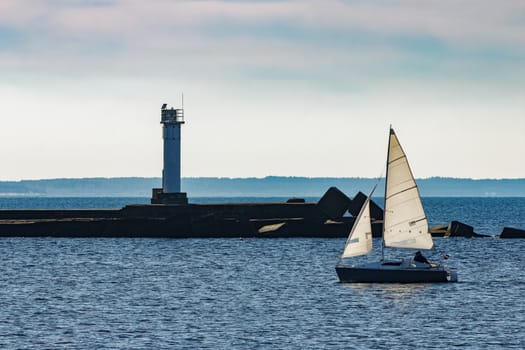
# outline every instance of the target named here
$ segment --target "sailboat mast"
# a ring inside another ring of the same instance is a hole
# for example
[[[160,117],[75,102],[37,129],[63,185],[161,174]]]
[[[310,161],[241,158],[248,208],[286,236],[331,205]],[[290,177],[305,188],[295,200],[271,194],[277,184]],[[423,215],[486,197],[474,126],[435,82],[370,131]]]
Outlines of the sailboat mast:
[[[386,207],[388,177],[389,165],[390,148],[391,136],[393,129],[392,131],[392,126],[391,124],[389,128],[388,145],[387,152],[386,165],[385,186],[384,191],[384,195],[383,216],[383,227],[382,234],[381,255],[381,259],[383,262],[384,258],[385,238],[384,239],[385,233],[385,229]]]

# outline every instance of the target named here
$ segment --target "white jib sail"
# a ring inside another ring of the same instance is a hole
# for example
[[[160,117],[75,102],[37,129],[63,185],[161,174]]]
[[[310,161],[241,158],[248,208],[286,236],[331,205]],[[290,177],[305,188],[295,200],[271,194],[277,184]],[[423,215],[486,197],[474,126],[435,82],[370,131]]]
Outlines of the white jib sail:
[[[341,258],[346,258],[368,254],[372,249],[372,234],[370,214],[370,195],[366,200],[359,214],[354,223],[351,231],[347,239],[345,247]]]
[[[428,231],[428,222],[421,202],[418,188],[414,179],[406,156],[393,130],[391,128],[387,164],[387,172],[385,196],[384,225],[384,245],[387,247],[421,249],[431,249],[433,246],[432,238]]]

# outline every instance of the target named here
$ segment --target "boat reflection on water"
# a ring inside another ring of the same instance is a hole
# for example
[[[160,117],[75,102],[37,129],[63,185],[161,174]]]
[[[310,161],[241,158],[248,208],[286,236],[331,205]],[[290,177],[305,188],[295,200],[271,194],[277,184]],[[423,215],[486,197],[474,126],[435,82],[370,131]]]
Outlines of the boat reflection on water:
[[[360,294],[375,295],[390,299],[401,299],[418,294],[423,291],[424,288],[432,286],[426,283],[341,283],[345,288],[349,288]]]

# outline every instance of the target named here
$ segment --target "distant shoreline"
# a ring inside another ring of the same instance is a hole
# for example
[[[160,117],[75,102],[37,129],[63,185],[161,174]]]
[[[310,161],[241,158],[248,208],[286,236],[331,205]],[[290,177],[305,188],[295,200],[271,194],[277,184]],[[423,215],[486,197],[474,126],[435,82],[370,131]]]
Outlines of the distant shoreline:
[[[293,197],[307,197],[320,198],[329,187],[335,186],[349,196],[353,196],[360,191],[367,193],[376,183],[378,179],[368,178],[322,178],[290,177],[271,176],[263,178],[217,178],[207,177],[182,179],[182,190],[188,193],[188,197],[262,197],[274,197],[278,198]],[[161,178],[122,177],[118,178],[93,178],[28,180],[14,181],[0,181],[0,196],[7,197],[151,197],[151,188],[157,188],[161,186]],[[525,178],[517,179],[469,179],[433,177],[417,180],[421,195],[427,197],[525,197]],[[384,180],[380,180],[379,187],[383,186]]]

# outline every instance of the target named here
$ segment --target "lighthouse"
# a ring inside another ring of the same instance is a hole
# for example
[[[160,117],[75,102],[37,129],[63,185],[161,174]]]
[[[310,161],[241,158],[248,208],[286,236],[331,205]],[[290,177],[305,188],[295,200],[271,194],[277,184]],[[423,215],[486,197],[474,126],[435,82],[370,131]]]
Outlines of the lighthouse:
[[[176,204],[183,205],[188,203],[186,193],[181,192],[181,127],[184,122],[184,109],[167,108],[167,104],[163,104],[161,108],[161,121],[163,132],[163,159],[162,182],[162,189],[153,189],[151,204]]]

